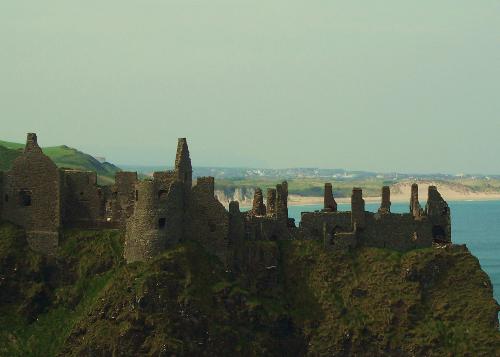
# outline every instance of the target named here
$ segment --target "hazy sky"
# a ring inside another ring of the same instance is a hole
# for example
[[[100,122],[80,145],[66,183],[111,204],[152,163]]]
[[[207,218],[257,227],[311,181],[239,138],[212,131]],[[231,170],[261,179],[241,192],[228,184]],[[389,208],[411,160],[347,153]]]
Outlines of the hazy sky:
[[[500,0],[429,0],[311,1],[273,0],[269,1],[205,0],[153,1],[95,0],[27,1],[0,1],[0,139],[24,141],[26,132],[37,131],[41,145],[67,144],[116,163],[173,164],[177,137],[187,137],[194,165],[281,167],[315,167],[414,172],[467,172],[500,173]]]

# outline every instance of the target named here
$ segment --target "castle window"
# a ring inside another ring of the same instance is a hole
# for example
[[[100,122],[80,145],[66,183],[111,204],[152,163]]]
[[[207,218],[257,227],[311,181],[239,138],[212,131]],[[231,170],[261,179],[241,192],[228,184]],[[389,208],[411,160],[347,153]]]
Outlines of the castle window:
[[[135,200],[138,201],[138,190],[136,190],[135,193]]]
[[[212,232],[212,233],[216,231],[216,225],[213,223],[211,222],[208,224],[210,232]]]
[[[5,194],[4,198],[5,202],[8,202],[9,201],[9,197],[8,194]]]
[[[31,191],[22,189],[24,190],[22,190],[19,191],[19,204],[24,207],[31,206],[31,195],[32,195]]]
[[[166,218],[163,218],[163,217],[159,219],[158,224],[159,229],[164,229],[166,226]]]
[[[165,190],[159,190],[158,195],[158,199],[162,200],[167,198],[167,191]]]
[[[433,239],[435,243],[446,243],[446,235],[445,231],[443,227],[439,225],[435,225],[434,227],[433,225],[432,231]]]

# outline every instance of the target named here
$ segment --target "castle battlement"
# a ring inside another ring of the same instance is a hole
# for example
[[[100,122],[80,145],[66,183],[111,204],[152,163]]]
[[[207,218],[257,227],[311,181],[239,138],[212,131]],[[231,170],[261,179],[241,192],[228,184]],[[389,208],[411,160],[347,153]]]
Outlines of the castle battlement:
[[[186,138],[178,139],[174,170],[155,172],[151,178],[139,180],[136,172],[117,172],[113,186],[98,186],[96,172],[73,170],[58,168],[42,151],[38,144],[36,134],[30,133],[27,137],[25,150],[14,162],[10,171],[0,173],[0,217],[25,228],[30,246],[35,250],[49,255],[55,253],[61,230],[67,228],[99,229],[106,228],[123,230],[125,237],[125,257],[128,262],[149,260],[174,244],[189,240],[197,241],[223,261],[227,261],[229,248],[245,240],[314,239],[321,240],[328,249],[348,249],[361,245],[395,249],[400,251],[451,243],[450,209],[434,185],[429,188],[428,200],[423,210],[418,200],[418,185],[412,185],[409,213],[405,214],[391,214],[390,187],[383,186],[381,205],[377,213],[366,212],[362,188],[353,188],[351,199],[351,211],[338,211],[331,183],[325,183],[323,211],[302,213],[300,226],[296,227],[294,220],[288,217],[288,183],[285,181],[266,191],[266,205],[261,188],[256,188],[252,209],[241,213],[238,202],[231,202],[227,211],[214,195],[214,177],[199,177],[193,187],[191,160]]]

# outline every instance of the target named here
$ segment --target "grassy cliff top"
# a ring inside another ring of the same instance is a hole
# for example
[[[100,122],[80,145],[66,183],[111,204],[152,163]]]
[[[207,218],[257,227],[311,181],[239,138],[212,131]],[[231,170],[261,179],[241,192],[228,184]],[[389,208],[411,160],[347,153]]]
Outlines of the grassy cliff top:
[[[477,260],[462,246],[417,250],[403,254],[383,249],[363,248],[347,254],[328,252],[316,241],[246,242],[235,251],[235,263],[229,269],[195,243],[186,243],[169,250],[149,263],[124,264],[122,257],[122,236],[115,231],[65,231],[57,257],[47,260],[28,250],[22,231],[7,223],[0,225],[0,355],[26,356],[137,355],[299,355],[406,356],[410,355],[443,356],[451,355],[492,356],[500,349],[500,334],[497,323],[498,304],[492,299],[492,288],[488,277],[481,269]]]

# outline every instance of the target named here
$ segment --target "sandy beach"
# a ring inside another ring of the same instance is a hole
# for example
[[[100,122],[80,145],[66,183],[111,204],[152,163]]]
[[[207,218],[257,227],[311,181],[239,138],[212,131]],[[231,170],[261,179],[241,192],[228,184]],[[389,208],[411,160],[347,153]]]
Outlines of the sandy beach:
[[[462,195],[458,194],[446,195],[442,194],[446,201],[483,201],[500,200],[500,194],[476,193],[477,194]],[[296,195],[290,195],[288,202],[290,206],[315,205],[323,205],[323,197],[308,197]],[[392,195],[390,201],[394,203],[409,202],[409,196],[399,195]],[[381,197],[364,197],[365,202],[369,203],[381,201]],[[345,197],[335,199],[337,203],[350,203],[350,198]],[[420,199],[421,203],[425,203],[426,197],[421,196]]]
[[[485,201],[500,200],[500,192],[477,192],[463,186],[440,182],[428,181],[419,181],[419,200],[423,206],[427,200],[427,196],[428,186],[436,186],[445,200],[450,201]],[[391,186],[391,202],[396,203],[410,202],[411,182],[401,182]],[[313,197],[290,194],[288,200],[289,206],[318,205],[323,205],[323,196]],[[366,203],[381,202],[381,196],[365,196],[364,198]],[[350,203],[350,197],[336,198],[335,199],[337,203]],[[247,200],[239,203],[241,207],[250,207],[253,203]]]

